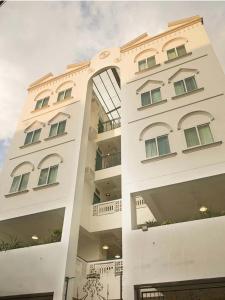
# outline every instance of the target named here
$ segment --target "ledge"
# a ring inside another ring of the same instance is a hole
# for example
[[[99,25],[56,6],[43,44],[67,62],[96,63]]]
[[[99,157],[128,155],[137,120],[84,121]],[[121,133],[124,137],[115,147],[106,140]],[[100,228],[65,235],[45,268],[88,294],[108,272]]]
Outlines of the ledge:
[[[25,145],[19,147],[20,149],[27,148],[27,147],[41,143],[40,139],[39,141],[34,142],[29,144],[25,144]]]
[[[200,88],[198,88],[192,91],[188,92],[178,95],[172,97],[171,99],[175,100],[176,99],[187,96],[193,94],[197,93],[204,90],[204,87]]]
[[[142,106],[137,108],[137,110],[143,110],[150,107],[158,106],[159,105],[167,102],[167,99],[163,99],[165,100],[161,100],[157,102]]]
[[[11,193],[9,193],[5,195],[3,195],[7,198],[15,196],[29,192],[29,190],[27,189],[25,190]]]
[[[53,105],[55,105],[66,102],[73,99],[75,97],[69,97],[65,99],[62,99],[64,100],[54,102]]]
[[[50,187],[55,186],[59,184],[59,182],[55,182],[55,183],[48,184],[37,186],[33,188],[34,191],[47,188]]]
[[[177,152],[171,152],[173,153],[169,153],[164,155],[160,155],[155,157],[147,158],[141,161],[141,163],[146,163],[148,162],[160,160],[166,158],[172,157],[177,155]]]
[[[48,106],[44,106],[44,107],[32,110],[31,113],[39,112],[46,109],[50,107],[50,105],[46,105]]]
[[[183,153],[188,153],[204,149],[214,147],[222,144],[222,141],[219,141],[215,142],[208,144],[196,146],[192,147],[182,150]]]
[[[156,68],[160,66],[162,64],[156,64],[153,66],[137,72],[135,72],[135,75],[141,74],[145,72]]]
[[[67,134],[67,132],[64,132],[64,133],[57,135],[45,138],[44,140],[46,141],[51,140],[56,138],[61,137]]]
[[[164,62],[166,64],[180,59],[188,56],[192,55],[192,52],[189,52],[184,55],[180,56],[179,56],[175,58],[168,60]]]

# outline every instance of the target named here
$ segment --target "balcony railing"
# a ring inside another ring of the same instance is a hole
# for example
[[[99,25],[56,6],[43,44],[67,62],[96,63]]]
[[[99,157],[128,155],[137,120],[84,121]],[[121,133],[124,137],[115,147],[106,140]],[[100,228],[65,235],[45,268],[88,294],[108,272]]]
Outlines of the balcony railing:
[[[115,212],[120,212],[122,209],[122,203],[121,199],[117,199],[119,200],[114,200],[101,203],[95,204],[93,206],[93,216],[100,216],[108,214],[117,213]]]
[[[98,128],[98,133],[102,133],[108,131],[121,127],[121,122],[120,118],[115,118],[117,119],[110,120],[102,123],[102,122],[99,123]]]
[[[111,272],[115,274],[115,276],[121,275],[123,271],[123,261],[121,260],[113,260],[111,261],[96,262],[90,263],[88,265],[88,271],[89,273],[94,272],[98,273],[101,276],[105,275],[107,273],[111,273]]]
[[[98,163],[96,163],[96,170],[99,170],[108,168],[116,166],[121,164],[121,152],[117,152],[115,153],[109,154],[102,156],[100,157],[102,158],[98,158]]]

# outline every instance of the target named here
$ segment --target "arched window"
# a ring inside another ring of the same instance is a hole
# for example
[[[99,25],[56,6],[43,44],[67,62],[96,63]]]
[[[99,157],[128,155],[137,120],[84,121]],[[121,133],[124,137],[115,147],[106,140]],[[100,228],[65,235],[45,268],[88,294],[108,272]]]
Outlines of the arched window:
[[[9,193],[11,194],[14,193],[27,191],[27,187],[29,179],[30,174],[34,169],[34,167],[32,163],[28,162],[24,162],[15,167],[11,174],[12,180],[12,182]]]
[[[156,57],[157,51],[156,49],[150,48],[151,49],[147,49],[141,52],[135,56],[134,60],[135,64],[137,61],[138,67],[138,71],[143,71],[151,68],[157,65],[156,61]]]
[[[40,110],[40,109],[48,107],[50,96],[51,90],[47,89],[49,90],[45,90],[38,94],[35,98],[35,102],[36,102],[34,110]]]
[[[66,100],[72,98],[72,89],[73,81],[68,81],[63,83],[56,89],[56,93],[58,93],[57,98],[57,102],[62,102],[60,101]]]

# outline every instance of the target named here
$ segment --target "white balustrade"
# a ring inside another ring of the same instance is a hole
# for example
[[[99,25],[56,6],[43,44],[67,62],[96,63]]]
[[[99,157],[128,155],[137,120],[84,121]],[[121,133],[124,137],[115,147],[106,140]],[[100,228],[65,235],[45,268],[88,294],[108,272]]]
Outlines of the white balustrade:
[[[114,200],[100,203],[96,204],[93,205],[93,216],[98,216],[120,212],[122,209],[122,203],[121,199],[117,199],[119,200]]]
[[[143,198],[139,196],[137,196],[136,199],[136,208],[142,208],[146,207],[146,205]]]
[[[121,274],[123,270],[123,261],[121,260],[114,260],[112,261],[94,262],[88,264],[88,269],[89,273],[94,272],[98,273],[101,276],[105,275],[107,273],[114,273],[115,276],[117,276]]]

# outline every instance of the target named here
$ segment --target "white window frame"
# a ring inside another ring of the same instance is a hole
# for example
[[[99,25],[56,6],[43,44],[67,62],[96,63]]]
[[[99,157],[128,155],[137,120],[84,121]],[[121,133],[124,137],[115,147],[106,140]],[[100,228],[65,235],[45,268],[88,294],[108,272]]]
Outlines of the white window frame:
[[[35,108],[34,110],[38,110],[48,106],[49,98],[51,97],[47,96],[49,97],[45,97],[36,101]],[[41,102],[41,106],[38,108],[36,108],[37,104],[40,100]],[[48,99],[48,101],[46,105],[44,107],[43,104],[45,99]]]
[[[54,182],[55,183],[50,183],[48,182],[49,180],[50,169],[57,166],[57,175],[55,176],[58,176],[59,164],[54,164],[56,165],[52,165],[48,167],[41,169],[40,172],[38,180],[38,187],[50,185],[56,183]],[[46,179],[46,183],[42,184],[39,184],[39,182],[42,170],[45,170],[43,169],[48,169],[48,173]]]
[[[149,56],[145,58],[138,61],[138,71],[140,72],[148,69],[156,65],[156,59],[155,55],[151,55],[153,56]],[[154,65],[149,67],[148,65],[148,61],[147,60],[152,57],[153,57],[154,57],[155,61],[155,64]],[[143,62],[141,61],[145,61],[146,68],[145,66],[145,68],[141,70],[139,66],[139,62]]]
[[[69,88],[68,88],[62,91],[59,91],[57,97],[57,102],[60,102],[67,99],[71,98],[72,96],[65,98],[65,95],[68,90],[71,90],[71,95],[72,93],[72,87],[71,87]],[[62,93],[63,93],[63,97],[60,101],[59,98],[59,94]]]
[[[156,144],[157,154],[158,155],[152,156],[147,157],[147,153],[146,152],[146,157],[147,159],[156,157],[160,157],[171,153],[170,143],[169,138],[169,134],[165,134],[158,136],[154,138],[150,138],[147,140],[145,140],[145,153],[146,151],[146,141],[153,140],[155,140]],[[158,142],[158,138],[162,137],[166,136],[167,136],[168,141],[169,145],[170,152],[169,152],[166,154],[159,154]]]
[[[33,141],[35,132],[39,131],[40,129],[40,133],[39,136],[40,138],[41,130],[43,129],[39,128],[37,129],[36,129],[32,131],[26,132],[26,136],[24,142],[24,146],[29,145],[30,145],[39,141],[41,141],[39,139],[36,141],[35,142]],[[25,143],[26,141],[27,135],[29,134],[32,133],[32,135],[31,142],[29,143]]]
[[[192,93],[190,92],[194,91],[198,89],[198,87],[195,75],[193,75],[188,77],[187,77],[183,79],[179,80],[175,82],[174,83],[174,87],[175,93],[176,95],[175,84],[175,83],[183,81],[184,86],[185,90],[185,93],[182,94]],[[194,78],[196,85],[196,89],[194,89],[190,91],[187,90],[186,84],[185,80],[193,77]],[[177,95],[175,96],[178,96],[183,95],[181,94]]]
[[[141,106],[143,107],[157,103],[161,101],[162,101],[161,87],[157,87],[159,88],[150,89],[152,90],[141,93]],[[159,101],[153,102],[152,99],[152,91],[153,91],[155,90],[159,90],[160,92],[161,99]],[[142,105],[142,94],[146,94],[144,93],[149,93],[150,95],[150,103],[145,105]]]
[[[174,58],[180,57],[184,56],[182,55],[178,55],[177,48],[182,47],[180,46],[184,46],[185,48],[186,54],[187,52],[187,51],[185,44],[180,45],[179,46],[166,50],[169,51],[175,49],[176,57]],[[172,60],[175,58],[171,59],[168,58],[168,53],[167,51],[167,56],[168,60]]]
[[[10,193],[17,193],[22,192],[27,190],[27,186],[26,187],[25,189],[21,190],[20,190],[23,177],[23,176],[28,174],[28,179],[27,184],[28,185],[29,180],[30,172],[27,172],[22,174],[14,176],[13,177],[10,188]],[[17,177],[21,177],[19,178],[19,182],[18,187],[16,191],[11,191],[14,179],[15,178]]]
[[[67,122],[67,120],[63,120],[52,124],[50,124],[49,137],[54,137],[59,136],[65,133],[66,126]],[[59,129],[59,124],[62,123],[65,122],[65,125],[64,132],[59,134],[59,131],[58,133]],[[57,129],[56,132],[58,132],[54,135],[50,135],[52,126],[55,126],[53,125],[57,125]]]
[[[202,126],[208,125],[209,128],[211,133],[213,142],[212,143],[214,142],[214,138],[210,125],[209,121],[208,123],[205,123],[190,127],[191,128],[185,128],[184,131],[184,135],[186,143],[187,149],[198,147],[198,146],[202,146],[210,144],[211,143],[206,144],[202,144],[201,139],[200,137],[198,128]],[[187,144],[186,136],[185,134],[185,130],[188,130],[193,128],[197,129],[196,130],[199,143],[198,145],[188,147]]]

